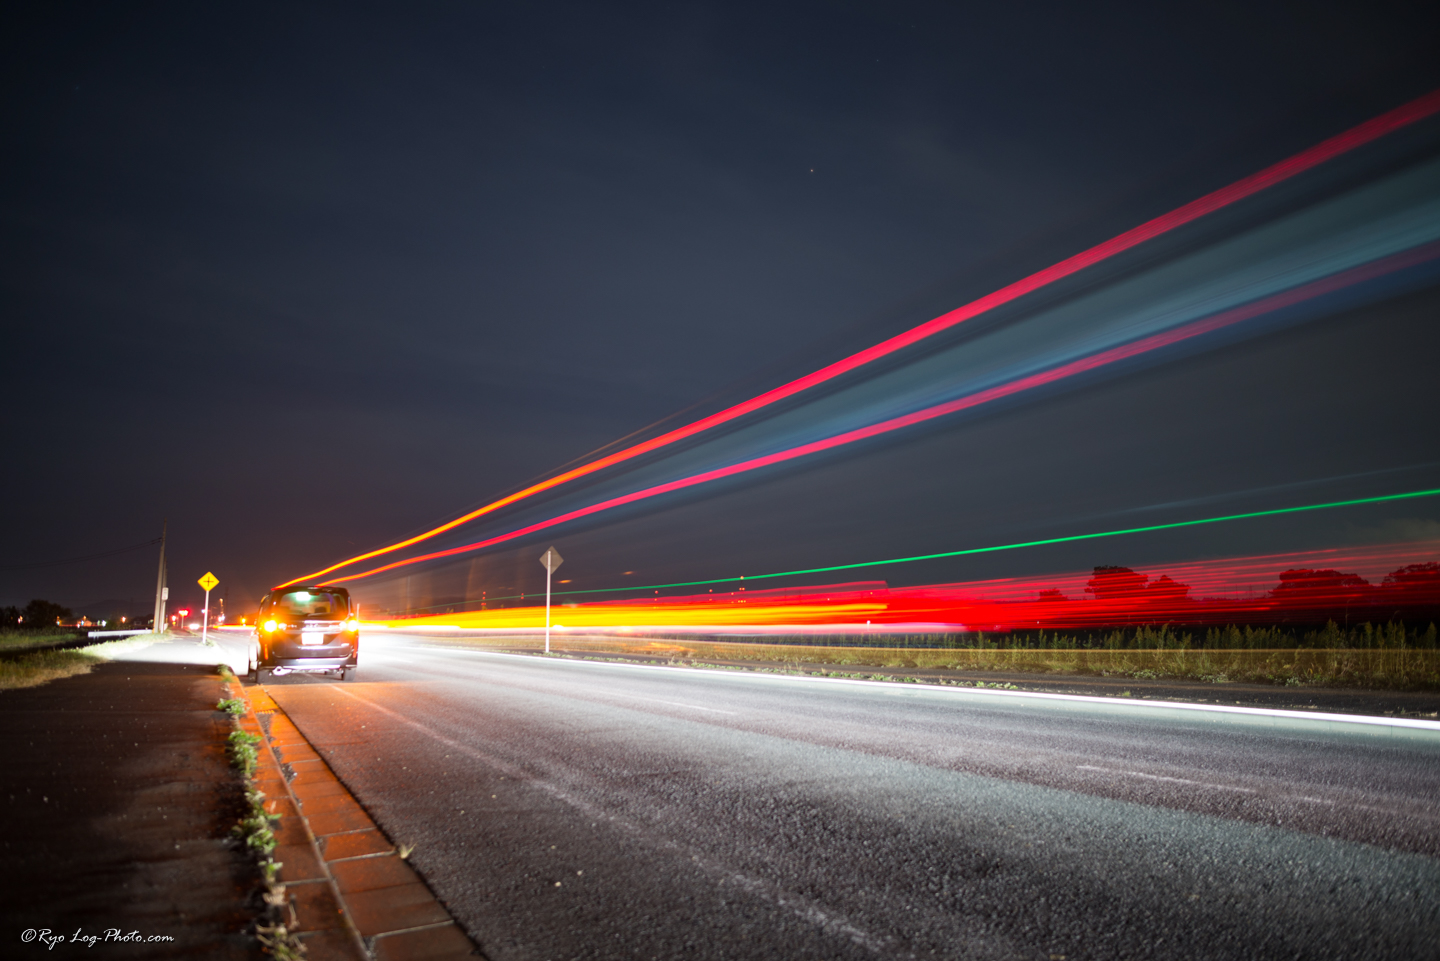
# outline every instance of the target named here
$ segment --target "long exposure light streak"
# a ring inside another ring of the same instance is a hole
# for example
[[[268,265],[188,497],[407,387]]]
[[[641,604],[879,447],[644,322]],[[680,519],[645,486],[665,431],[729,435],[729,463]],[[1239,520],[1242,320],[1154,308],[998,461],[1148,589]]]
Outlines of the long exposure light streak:
[[[1196,596],[1265,592],[1275,585],[1277,572],[1291,567],[1364,569],[1372,577],[1401,565],[1434,561],[1440,557],[1440,539],[1402,543],[1326,549],[1196,561],[1174,561],[1161,564],[1149,573],[1183,581]],[[742,598],[753,603],[771,597],[795,598],[841,595],[893,596],[940,587],[962,587],[981,597],[1010,602],[1035,598],[1045,588],[1080,597],[1092,570],[1068,574],[1026,575],[967,582],[959,585],[926,585],[894,588],[883,580],[813,586],[765,588],[688,596],[712,601],[718,597]],[[696,582],[684,582],[556,591],[553,597],[644,592],[721,584],[745,587],[762,580],[804,573],[829,572],[832,568],[802,572],[791,571]],[[409,608],[409,614],[423,616],[426,610],[454,612],[452,602],[425,608]],[[518,601],[535,594],[490,595],[485,603]],[[631,603],[623,600],[590,602],[589,606]],[[686,595],[666,595],[661,601],[683,601]],[[863,563],[861,569],[878,565]]]
[[[667,587],[691,586],[759,580],[819,573],[825,573],[997,552],[1049,545],[1107,538],[1158,531],[1200,526],[1239,520],[1427,497],[1440,495],[1440,488],[1420,491],[1282,508],[1097,532],[938,553],[782,572],[664,585],[654,585],[647,589],[663,589]]]
[[[1344,507],[1415,499],[1440,495],[1440,488],[1273,509],[1075,535],[1065,536],[954,551],[763,574],[653,585],[633,588],[616,588],[611,590],[648,590],[727,583],[848,570],[988,553],[1158,531],[1200,526],[1244,519],[1291,514]],[[395,564],[351,576],[332,579],[323,583],[334,584],[369,576],[403,565]],[[475,548],[471,546],[438,553],[434,557],[444,556]]]
[[[1440,89],[1359,125],[1276,164],[1208,194],[936,318],[818,370],[714,414],[551,477],[482,506],[434,528],[395,543],[357,555],[276,586],[280,587],[320,577],[353,564],[420,543],[526,498],[709,430],[833,379],[1081,271],[1293,177],[1370,142],[1440,112]],[[390,569],[386,566],[354,576],[358,577]]]
[[[681,628],[709,633],[889,633],[914,630],[973,631],[1101,630],[1157,624],[1205,626],[1286,622],[1318,624],[1328,620],[1428,623],[1440,612],[1440,541],[1433,540],[1163,564],[1144,570],[1110,567],[1056,574],[894,587],[879,581],[758,589],[748,588],[565,605],[563,630],[619,629],[624,633]],[[502,606],[381,621],[392,626],[506,631],[539,627],[544,610],[533,606]]]
[[[325,583],[338,583],[364,578],[402,567],[486,548],[605,511],[863,441],[1064,380],[1246,321],[1440,256],[1440,242],[1435,242],[1327,277],[1179,327],[940,404],[826,438],[618,496],[473,543],[403,559],[362,572],[331,579]]]

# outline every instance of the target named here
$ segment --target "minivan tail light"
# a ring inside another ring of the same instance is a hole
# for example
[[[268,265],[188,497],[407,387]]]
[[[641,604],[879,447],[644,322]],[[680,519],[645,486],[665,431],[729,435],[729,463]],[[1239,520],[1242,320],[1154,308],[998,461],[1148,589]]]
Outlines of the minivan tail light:
[[[344,623],[344,630],[347,632],[353,633],[358,631],[359,624],[358,619],[351,618]]]

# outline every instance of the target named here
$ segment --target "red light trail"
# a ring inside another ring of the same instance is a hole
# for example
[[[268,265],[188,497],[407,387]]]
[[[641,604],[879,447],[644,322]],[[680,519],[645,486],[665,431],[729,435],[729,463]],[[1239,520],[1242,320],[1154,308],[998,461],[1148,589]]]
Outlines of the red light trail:
[[[322,583],[334,584],[361,579],[405,566],[486,548],[608,510],[866,440],[1044,386],[1224,328],[1371,279],[1424,262],[1440,255],[1440,241],[1372,262],[1149,337],[937,405],[823,439],[618,496],[470,544],[408,558],[362,572],[330,579]]]
[[[1373,618],[1382,621],[1419,613],[1430,619],[1440,607],[1440,542],[1430,541],[1255,556],[1153,566],[1149,572],[1119,568],[1088,572],[897,588],[878,582],[712,593],[651,599],[595,602],[564,609],[565,629],[709,628],[720,632],[764,628],[773,633],[832,631],[959,630],[997,632],[1033,630],[1092,630],[1162,624],[1202,626],[1314,620],[1347,611],[1353,620]],[[395,627],[437,625],[460,628],[505,630],[538,626],[542,608],[522,606],[381,621]]]
[[[1219,189],[914,328],[734,406],[524,488],[420,534],[350,558],[276,586],[282,587],[319,577],[362,561],[420,543],[516,502],[719,426],[833,379],[1081,271],[1275,185],[1377,139],[1440,112],[1439,89],[1370,120],[1265,169]],[[348,580],[392,569],[392,565],[338,580]],[[480,547],[474,545],[451,552],[441,552],[401,564]],[[819,443],[834,447],[834,438]],[[610,507],[631,501],[616,499]],[[653,487],[647,497],[663,491]],[[585,508],[587,514],[603,508]]]

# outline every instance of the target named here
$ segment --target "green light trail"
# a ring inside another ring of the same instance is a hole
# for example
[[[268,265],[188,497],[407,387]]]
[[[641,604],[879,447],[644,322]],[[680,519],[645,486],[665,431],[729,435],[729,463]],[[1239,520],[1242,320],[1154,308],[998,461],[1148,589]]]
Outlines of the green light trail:
[[[1440,488],[1419,491],[1243,513],[1108,531],[1098,532],[899,558],[763,574],[622,588],[579,590],[555,593],[575,594],[604,593],[619,591],[654,590],[776,578],[815,573],[823,573],[1003,551],[1164,530],[1191,527],[1245,519],[1411,499],[1440,495]]]
[[[585,594],[640,591],[734,583],[818,573],[824,573],[1004,551],[1040,546],[1105,538],[1141,533],[1198,526],[1252,518],[1290,514],[1343,507],[1406,500],[1440,495],[1440,488],[1411,492],[1251,512],[1145,526],[1020,542],[939,553],[763,574],[629,587],[557,591],[551,596],[569,596]],[[520,595],[489,598],[493,601],[518,599]]]

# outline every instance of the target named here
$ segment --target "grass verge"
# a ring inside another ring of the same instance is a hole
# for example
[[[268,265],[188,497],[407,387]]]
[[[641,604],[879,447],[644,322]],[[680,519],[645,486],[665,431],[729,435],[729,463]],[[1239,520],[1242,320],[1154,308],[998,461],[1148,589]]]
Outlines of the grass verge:
[[[249,710],[242,699],[222,697],[215,708],[230,715],[234,728],[226,741],[230,760],[243,779],[245,811],[231,832],[257,863],[263,886],[261,896],[264,907],[256,925],[256,935],[264,951],[280,961],[298,961],[306,956],[305,946],[293,932],[297,920],[284,883],[279,880],[279,872],[283,865],[272,858],[276,843],[274,828],[282,816],[266,811],[266,796],[256,785],[254,779],[262,738],[243,729],[240,719]],[[235,681],[234,673],[222,663],[218,669],[226,688]]]
[[[43,651],[0,658],[0,690],[15,689],[37,686],[56,680],[87,673],[98,663],[116,655],[149,646],[154,641],[147,635],[142,635],[144,639],[126,638],[79,648],[55,651]],[[54,642],[53,634],[47,642]]]
[[[79,639],[82,635],[76,632],[53,631],[20,631],[2,630],[0,634],[0,652],[18,651],[33,647],[42,647]]]
[[[89,672],[102,658],[85,650],[66,650],[62,651],[46,651],[0,660],[0,690],[26,688]]]

